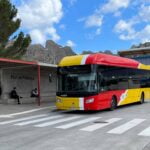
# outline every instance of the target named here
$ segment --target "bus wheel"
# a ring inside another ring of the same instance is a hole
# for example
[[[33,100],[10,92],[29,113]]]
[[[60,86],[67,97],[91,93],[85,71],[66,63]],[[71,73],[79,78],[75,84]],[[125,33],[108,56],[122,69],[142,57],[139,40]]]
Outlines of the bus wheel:
[[[117,105],[117,101],[115,97],[112,97],[111,103],[110,105],[110,109],[112,112],[115,108],[116,110]]]
[[[142,93],[141,96],[140,100],[140,104],[143,104],[144,102],[144,93]]]

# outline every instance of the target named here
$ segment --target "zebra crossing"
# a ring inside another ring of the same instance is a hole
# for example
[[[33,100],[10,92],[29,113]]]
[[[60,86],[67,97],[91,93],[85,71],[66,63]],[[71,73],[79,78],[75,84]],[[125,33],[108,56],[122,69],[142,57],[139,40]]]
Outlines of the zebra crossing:
[[[132,128],[136,126],[146,120],[144,119],[134,119],[120,126],[115,128],[115,129],[110,130],[108,133],[119,134],[125,133],[127,131]]]
[[[123,135],[128,132],[132,132],[132,129],[139,127],[140,129],[140,125],[146,122],[148,120],[146,119],[139,118],[135,118],[128,120],[127,120],[123,118],[112,118],[106,119],[100,116],[91,116],[89,117],[81,115],[74,115],[70,116],[64,115],[55,115],[43,114],[39,114],[41,115],[36,115],[25,117],[14,119],[8,119],[4,121],[0,121],[0,126],[4,125],[25,126],[31,126],[37,128],[52,127],[56,129],[63,130],[71,129],[75,127],[78,127],[74,129],[76,129],[82,132],[95,132],[93,131],[101,132],[101,129],[109,127],[108,131],[105,132],[108,134],[114,134],[119,135],[123,134]],[[144,129],[142,128],[143,131],[140,131],[140,133],[136,133],[136,135],[141,136],[146,136],[144,137],[150,136],[150,124]],[[118,125],[120,121],[123,121],[119,124],[121,125]],[[111,128],[110,130],[112,124],[113,126],[112,130]],[[115,123],[117,123],[115,127],[114,128]],[[84,124],[84,128],[83,126]]]
[[[101,128],[109,125],[118,121],[122,119],[123,118],[113,118],[105,121],[109,123],[99,124],[97,124],[91,125],[81,129],[79,130],[87,131],[91,131],[91,132]]]

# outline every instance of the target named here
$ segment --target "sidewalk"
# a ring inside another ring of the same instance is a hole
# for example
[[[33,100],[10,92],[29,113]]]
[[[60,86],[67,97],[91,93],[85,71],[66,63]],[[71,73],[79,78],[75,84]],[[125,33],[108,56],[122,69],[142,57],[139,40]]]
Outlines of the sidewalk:
[[[55,108],[55,102],[45,102],[41,103],[41,104],[39,107],[37,103],[27,104],[20,104],[22,105],[15,104],[11,105],[13,104],[0,104],[0,116],[2,117],[3,115],[7,115],[15,113],[27,111],[34,110],[36,111],[37,108],[37,110],[40,109],[44,109],[48,108],[47,109],[51,108]]]

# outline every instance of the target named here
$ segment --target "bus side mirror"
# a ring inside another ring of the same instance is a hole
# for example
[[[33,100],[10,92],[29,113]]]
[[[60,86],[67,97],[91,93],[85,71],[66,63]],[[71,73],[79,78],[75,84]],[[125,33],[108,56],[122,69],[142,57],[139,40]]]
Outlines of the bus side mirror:
[[[52,76],[53,75],[49,74],[49,82],[52,82]]]

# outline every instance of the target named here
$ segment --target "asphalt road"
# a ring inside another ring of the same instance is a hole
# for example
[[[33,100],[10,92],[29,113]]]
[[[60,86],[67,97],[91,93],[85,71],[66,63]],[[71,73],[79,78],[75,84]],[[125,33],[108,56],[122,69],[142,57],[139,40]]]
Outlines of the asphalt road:
[[[95,112],[69,111],[57,111],[53,105],[53,104],[46,104],[40,108],[34,105],[31,106],[27,105],[15,105],[11,106],[7,105],[0,105],[0,150],[150,150],[150,102],[147,102],[141,105],[139,104],[130,105],[116,109],[115,111],[111,111],[107,110]],[[51,106],[47,108],[48,105],[52,105]]]

